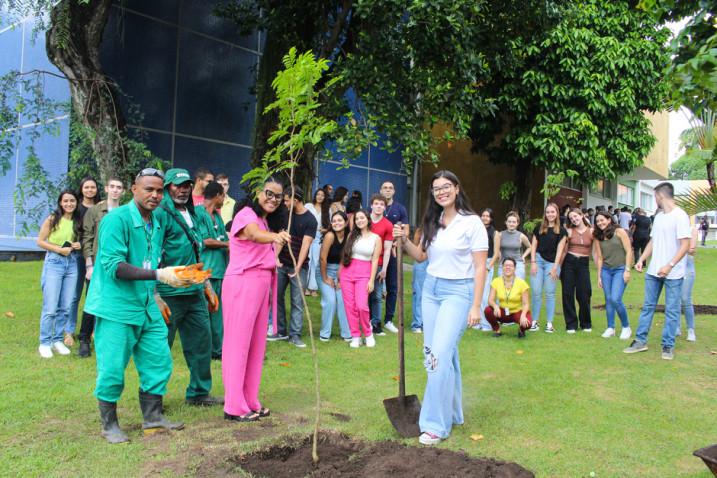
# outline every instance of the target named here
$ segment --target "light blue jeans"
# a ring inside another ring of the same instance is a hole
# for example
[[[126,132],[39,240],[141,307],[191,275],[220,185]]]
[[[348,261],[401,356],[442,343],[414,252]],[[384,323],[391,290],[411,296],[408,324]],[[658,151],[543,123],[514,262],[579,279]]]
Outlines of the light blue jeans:
[[[415,262],[413,266],[412,277],[412,305],[413,317],[411,325],[411,329],[423,328],[423,323],[421,306],[422,296],[422,291],[426,276],[428,262],[427,260],[422,262]]]
[[[424,328],[424,366],[427,372],[427,381],[419,421],[419,427],[422,432],[430,432],[442,438],[449,437],[453,424],[462,424],[464,420],[462,406],[462,383],[458,348],[460,340],[467,326],[467,318],[473,299],[474,279],[440,279],[427,274],[423,289],[422,304],[422,312]]]
[[[686,323],[688,329],[695,329],[695,315],[692,300],[692,292],[696,275],[695,267],[694,256],[688,255],[686,257],[686,269],[681,290],[681,303],[682,313],[684,314]]]
[[[67,322],[65,325],[65,332],[72,334],[75,332],[78,315],[78,307],[85,284],[85,278],[86,268],[84,258],[80,256],[77,261],[77,274],[76,287]]]
[[[607,327],[615,329],[615,313],[619,316],[623,328],[629,327],[628,315],[623,300],[623,296],[626,286],[623,275],[625,270],[625,266],[621,266],[613,268],[603,267],[601,270],[601,279],[606,303]]]
[[[552,323],[554,317],[556,305],[556,292],[558,281],[551,278],[549,273],[555,264],[544,260],[541,255],[536,253],[536,258],[537,272],[535,276],[531,275],[532,303],[531,307],[534,320],[538,323],[541,310],[543,292],[545,295],[545,314],[547,323]],[[560,273],[558,268],[558,278]]]
[[[309,251],[309,259],[308,282],[307,289],[310,290],[315,291],[319,290],[321,281],[319,261],[320,259],[321,237],[316,237],[311,243]]]
[[[488,305],[488,301],[490,293],[491,286],[491,282],[494,276],[494,267],[488,267],[493,258],[486,258],[486,271],[487,271],[484,289],[482,298],[481,303],[481,310],[480,312],[481,316],[480,327],[484,330],[493,330],[490,324],[486,319],[484,311]]]
[[[41,345],[50,345],[55,342],[63,340],[63,335],[75,294],[78,273],[77,266],[78,260],[82,260],[81,255],[75,251],[67,256],[47,251],[41,277],[41,285],[43,300],[40,324],[39,341]]]
[[[522,261],[516,261],[515,275],[520,278],[524,280],[525,280],[525,262],[521,260]],[[498,277],[502,277],[503,273],[502,268],[502,263],[498,268]]]
[[[639,323],[636,335],[636,339],[643,343],[647,343],[647,339],[652,322],[656,306],[663,287],[665,288],[665,322],[662,335],[662,347],[674,347],[676,331],[679,325],[681,296],[683,279],[672,279],[660,278],[646,273],[645,280],[645,294],[644,302],[639,319]]]
[[[341,337],[345,339],[350,339],[351,335],[345,311],[341,289],[335,289],[326,284],[321,277],[320,268],[316,269],[315,280],[318,284],[321,296],[321,305],[322,311],[320,337],[327,339],[331,336],[334,315],[338,315],[338,320]],[[327,276],[336,281],[338,276],[339,264],[327,264]]]

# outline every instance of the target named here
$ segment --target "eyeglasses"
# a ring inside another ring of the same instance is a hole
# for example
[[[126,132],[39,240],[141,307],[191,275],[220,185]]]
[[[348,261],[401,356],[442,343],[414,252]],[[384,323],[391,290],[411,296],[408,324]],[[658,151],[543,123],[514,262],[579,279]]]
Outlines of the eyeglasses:
[[[447,183],[442,186],[431,188],[431,191],[434,196],[439,195],[439,194],[448,192],[452,189],[454,185],[451,183]]]
[[[281,193],[276,193],[268,189],[265,189],[264,191],[265,197],[266,195],[267,200],[280,201],[282,200],[283,196],[283,192]]]
[[[139,179],[140,177],[149,176],[158,177],[162,179],[166,178],[165,177],[164,172],[160,170],[153,168],[144,168],[137,174],[136,179]]]

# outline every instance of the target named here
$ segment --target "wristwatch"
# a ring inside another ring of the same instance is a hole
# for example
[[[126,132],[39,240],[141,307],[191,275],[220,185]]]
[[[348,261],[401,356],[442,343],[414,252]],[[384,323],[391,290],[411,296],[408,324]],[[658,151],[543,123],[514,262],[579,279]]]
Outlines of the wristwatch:
[[[676,267],[675,266],[675,264],[671,261],[667,264],[672,268]]]

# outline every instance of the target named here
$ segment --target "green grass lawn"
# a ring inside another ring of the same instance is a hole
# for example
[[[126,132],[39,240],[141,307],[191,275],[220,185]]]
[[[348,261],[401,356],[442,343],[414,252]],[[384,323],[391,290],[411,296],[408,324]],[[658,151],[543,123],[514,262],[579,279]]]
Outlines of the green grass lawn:
[[[697,343],[678,338],[675,361],[661,361],[659,341],[664,315],[656,314],[648,352],[627,357],[621,351],[627,342],[599,337],[605,326],[604,311],[593,310],[594,333],[565,334],[561,316],[556,317],[557,334],[534,333],[518,342],[516,327],[508,327],[501,339],[469,329],[461,344],[466,425],[457,427],[441,447],[518,462],[541,477],[620,477],[708,477],[712,475],[691,451],[717,441],[717,354],[717,321],[714,316],[697,316]],[[75,355],[42,361],[36,351],[41,296],[39,284],[41,262],[28,263],[0,263],[0,444],[0,476],[89,476],[200,475],[206,471],[208,457],[231,464],[227,458],[270,439],[257,433],[259,424],[230,424],[221,419],[221,409],[193,409],[182,404],[188,374],[178,342],[173,349],[175,367],[166,401],[169,417],[186,421],[187,429],[161,438],[143,439],[140,435],[141,417],[137,401],[137,378],[133,364],[128,368],[126,388],[119,407],[120,423],[130,434],[132,443],[109,447],[100,436],[96,402],[92,394],[95,376],[94,359],[82,360]],[[376,349],[351,350],[340,339],[318,344],[321,366],[322,426],[368,440],[397,439],[385,414],[381,400],[397,395],[396,336],[379,337]],[[309,349],[297,349],[285,343],[269,343],[262,390],[263,402],[273,410],[274,417],[265,424],[275,432],[307,432],[311,427],[313,376]],[[694,296],[697,304],[715,304],[716,249],[700,249],[697,261],[698,276]],[[421,397],[426,377],[421,365],[421,336],[408,333],[407,338],[407,391]],[[625,295],[631,322],[635,330],[643,293],[643,277],[636,273]],[[220,363],[214,361],[215,395],[223,394]],[[314,323],[320,321],[318,299],[310,301]],[[593,304],[603,303],[602,292],[595,286]],[[350,415],[350,422],[338,421],[331,413]],[[410,286],[405,303],[410,318]],[[484,435],[482,440],[471,440],[473,434]]]

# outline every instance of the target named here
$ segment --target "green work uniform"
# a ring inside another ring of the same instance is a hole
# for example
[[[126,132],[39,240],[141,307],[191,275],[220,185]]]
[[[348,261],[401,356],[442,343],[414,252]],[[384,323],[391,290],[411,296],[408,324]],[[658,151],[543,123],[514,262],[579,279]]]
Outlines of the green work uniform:
[[[98,400],[109,402],[118,402],[124,386],[124,373],[130,357],[134,358],[143,391],[163,396],[172,371],[172,361],[167,339],[167,330],[154,298],[155,280],[145,281],[117,279],[116,274],[118,265],[124,262],[137,267],[156,269],[160,263],[163,232],[159,220],[153,212],[151,223],[145,223],[134,201],[112,210],[103,220],[100,226],[93,279],[90,283],[85,306],[86,311],[96,316],[95,341],[98,373],[95,394]]]
[[[158,290],[172,312],[168,329],[168,345],[172,347],[177,330],[179,332],[184,356],[190,372],[190,379],[186,392],[186,399],[207,396],[212,387],[211,368],[211,333],[207,301],[204,296],[204,286],[200,284],[179,290],[159,283]],[[156,211],[163,229],[164,235],[162,264],[166,267],[171,266],[191,265],[197,262],[192,244],[178,221],[183,221],[189,233],[201,249],[201,240],[197,231],[197,216],[191,212],[193,208],[188,207],[192,224],[188,224],[183,216],[175,207],[170,195],[165,186],[165,193],[160,207]]]
[[[215,293],[221,299],[222,282],[228,261],[228,252],[226,248],[209,248],[205,247],[201,253],[201,258],[205,269],[211,269],[212,273],[210,281]],[[198,230],[202,239],[213,239],[226,242],[228,238],[221,215],[215,211],[211,216],[204,206],[200,205],[195,208],[198,224]],[[222,308],[220,299],[218,311],[210,313],[210,321],[212,340],[212,358],[221,358],[223,337],[223,321]]]

